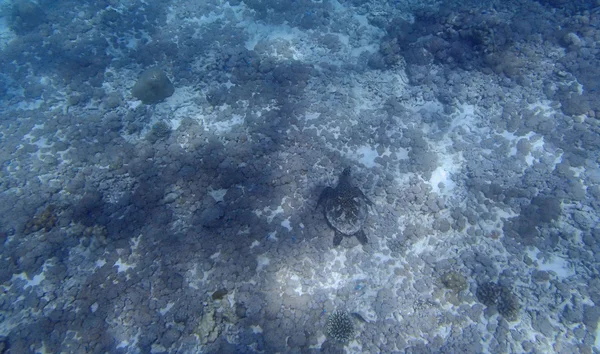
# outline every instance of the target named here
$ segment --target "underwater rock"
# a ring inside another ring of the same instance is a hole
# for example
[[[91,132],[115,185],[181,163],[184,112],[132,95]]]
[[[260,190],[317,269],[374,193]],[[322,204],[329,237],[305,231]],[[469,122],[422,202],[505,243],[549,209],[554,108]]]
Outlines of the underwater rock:
[[[34,216],[25,226],[24,233],[27,234],[31,233],[36,232],[42,229],[47,232],[50,231],[56,224],[58,218],[55,205],[48,205],[42,212]]]
[[[157,141],[162,140],[168,138],[171,133],[171,128],[167,123],[163,121],[159,121],[153,125],[151,129],[148,133],[147,135],[147,139],[152,143],[156,143]]]
[[[39,5],[31,1],[17,1],[12,8],[10,26],[17,34],[23,34],[31,31],[47,21],[46,14]]]
[[[441,280],[445,287],[453,291],[457,292],[457,293],[467,289],[468,285],[466,278],[461,274],[455,271],[451,271],[444,274],[441,278]]]
[[[174,92],[174,86],[168,78],[164,71],[158,68],[150,68],[142,73],[132,90],[132,95],[143,102],[145,104],[154,104],[162,101],[171,96]]]

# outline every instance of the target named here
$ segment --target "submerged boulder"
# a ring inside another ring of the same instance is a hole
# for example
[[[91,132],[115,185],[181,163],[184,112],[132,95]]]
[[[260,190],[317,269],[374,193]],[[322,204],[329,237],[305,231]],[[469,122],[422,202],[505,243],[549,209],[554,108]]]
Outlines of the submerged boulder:
[[[162,101],[171,96],[174,92],[174,87],[164,71],[158,68],[150,68],[142,73],[132,90],[132,95],[143,102],[145,104],[154,104]]]
[[[39,5],[31,1],[26,0],[22,1],[18,1],[13,4],[10,19],[10,28],[18,34],[24,34],[35,29],[40,25],[47,22],[47,18],[45,13]]]

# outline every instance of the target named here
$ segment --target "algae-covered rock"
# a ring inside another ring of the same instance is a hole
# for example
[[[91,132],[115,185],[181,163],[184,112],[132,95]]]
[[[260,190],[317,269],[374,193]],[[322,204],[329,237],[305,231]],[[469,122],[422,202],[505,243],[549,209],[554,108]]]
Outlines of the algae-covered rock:
[[[461,274],[455,271],[450,271],[442,275],[441,279],[443,284],[447,288],[458,293],[468,288],[468,283],[465,277]]]
[[[30,220],[29,220],[25,226],[24,233],[27,234],[31,233],[36,232],[42,229],[47,232],[51,230],[56,225],[58,218],[56,207],[53,205],[48,205],[43,211],[37,214]]]
[[[507,321],[512,322],[517,321],[521,307],[519,300],[516,296],[511,290],[507,288],[503,288],[498,299],[497,307],[499,314],[503,316]]]
[[[174,92],[174,87],[164,71],[158,68],[150,68],[142,73],[132,90],[132,95],[143,102],[145,104],[152,104],[160,102],[171,96]]]
[[[198,337],[201,343],[204,345],[214,342],[218,337],[221,331],[220,327],[217,322],[215,316],[215,310],[212,306],[208,306],[205,310],[196,329],[195,333]]]
[[[147,136],[147,139],[152,143],[168,138],[171,133],[171,128],[167,123],[163,121],[159,121],[153,125]]]
[[[20,1],[16,1],[13,5],[10,20],[10,27],[18,34],[24,34],[35,29],[40,25],[47,22],[47,18],[45,13],[39,5],[32,1],[24,0]]]

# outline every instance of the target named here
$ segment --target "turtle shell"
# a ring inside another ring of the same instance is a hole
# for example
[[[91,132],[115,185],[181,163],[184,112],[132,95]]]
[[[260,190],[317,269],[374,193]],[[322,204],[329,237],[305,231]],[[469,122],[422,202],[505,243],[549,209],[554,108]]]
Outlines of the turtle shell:
[[[331,227],[345,235],[353,235],[361,230],[364,224],[368,214],[368,207],[364,197],[357,193],[340,193],[338,187],[326,201],[324,207],[326,218]]]

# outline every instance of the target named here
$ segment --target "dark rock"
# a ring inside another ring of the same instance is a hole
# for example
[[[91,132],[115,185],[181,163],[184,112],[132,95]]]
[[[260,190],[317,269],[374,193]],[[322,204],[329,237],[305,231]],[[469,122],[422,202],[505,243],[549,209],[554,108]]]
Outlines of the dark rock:
[[[168,78],[164,71],[158,68],[152,68],[143,72],[134,86],[132,90],[132,95],[143,102],[145,104],[152,104],[160,102],[171,96],[174,92],[174,86]]]
[[[46,15],[42,8],[34,2],[26,0],[18,1],[12,7],[10,26],[17,34],[24,34],[33,30],[47,21]]]

